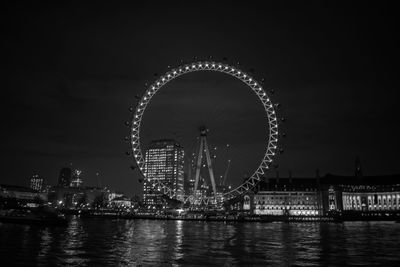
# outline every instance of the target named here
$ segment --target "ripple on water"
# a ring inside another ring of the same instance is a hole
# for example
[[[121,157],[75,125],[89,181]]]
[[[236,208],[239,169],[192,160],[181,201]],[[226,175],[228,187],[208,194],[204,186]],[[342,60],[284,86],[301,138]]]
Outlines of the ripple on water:
[[[23,265],[56,266],[60,265],[77,266],[172,266],[244,266],[255,265],[292,266],[334,266],[348,264],[369,266],[373,265],[400,266],[400,257],[398,251],[400,244],[400,224],[389,222],[347,222],[342,224],[314,223],[234,223],[179,221],[123,220],[81,219],[73,216],[67,228],[51,227],[37,227],[6,224],[0,224],[0,234],[1,240],[0,253],[4,262]]]

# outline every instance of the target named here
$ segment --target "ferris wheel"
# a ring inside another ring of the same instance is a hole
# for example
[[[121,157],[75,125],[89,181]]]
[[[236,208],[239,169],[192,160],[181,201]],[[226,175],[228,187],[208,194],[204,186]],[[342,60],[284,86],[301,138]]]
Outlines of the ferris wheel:
[[[268,135],[263,158],[261,159],[257,168],[247,180],[237,187],[221,195],[225,201],[236,197],[246,192],[255,186],[270,166],[277,151],[278,135],[278,120],[276,115],[275,108],[263,86],[249,74],[229,64],[211,61],[197,61],[174,68],[159,77],[158,79],[148,86],[135,107],[131,124],[131,136],[130,136],[133,158],[141,174],[146,180],[145,165],[145,160],[142,151],[140,136],[141,122],[146,109],[152,98],[161,88],[169,82],[178,77],[191,72],[210,71],[225,73],[232,77],[240,80],[248,86],[258,97],[264,108],[266,115],[266,123],[268,127]],[[173,189],[164,184],[162,181],[155,179],[148,179],[151,185],[154,189],[159,191],[171,198],[176,198],[176,194]],[[207,202],[213,197],[205,197],[201,201]],[[184,196],[185,200],[193,198],[193,196]]]

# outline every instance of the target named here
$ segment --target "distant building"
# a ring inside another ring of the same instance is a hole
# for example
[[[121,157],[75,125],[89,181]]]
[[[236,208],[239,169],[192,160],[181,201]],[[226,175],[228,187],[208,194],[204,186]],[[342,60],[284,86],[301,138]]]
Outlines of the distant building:
[[[44,179],[37,174],[34,174],[30,179],[30,188],[37,191],[41,192],[44,188]]]
[[[15,200],[15,205],[21,207],[30,207],[37,206],[41,202],[47,201],[47,194],[39,192],[38,191],[28,187],[13,185],[0,185],[0,199],[4,200],[5,199],[11,199]],[[0,208],[4,204],[3,201],[0,201]],[[7,201],[10,202],[12,201]]]
[[[98,205],[106,206],[107,202],[107,192],[105,189],[96,187],[63,187],[54,187],[50,193],[49,191],[49,201],[53,202],[53,204],[58,206],[67,208],[84,207],[88,207]]]
[[[322,200],[317,179],[299,178],[294,179],[290,178],[281,179],[277,178],[275,179],[269,179],[261,185],[260,191],[257,192],[254,196],[254,214],[261,215],[322,215]]]
[[[324,183],[329,184],[329,189],[338,192],[335,196],[338,203],[335,208],[344,211],[344,213],[349,212],[362,212],[366,213],[387,212],[400,211],[400,175],[363,176],[353,177],[355,176],[342,176],[329,174],[324,177]],[[330,209],[334,208],[334,205],[329,204]]]
[[[69,187],[71,183],[72,173],[72,172],[71,168],[65,167],[66,168],[62,168],[60,171],[58,182],[58,186],[65,187]]]
[[[122,197],[125,195],[121,192],[109,192],[108,195],[108,200],[110,203],[113,199],[117,198]]]
[[[400,174],[391,175],[363,176],[359,160],[356,160],[355,172],[353,176],[344,176],[328,174],[323,177],[307,178],[274,178],[265,180],[260,182],[257,187],[253,189],[254,197],[250,194],[244,195],[240,201],[241,205],[243,211],[250,210],[255,214],[260,215],[294,215],[307,216],[320,215],[341,214],[348,218],[364,217],[365,218],[391,216],[400,216]],[[253,202],[253,208],[250,206]]]
[[[72,174],[72,176],[70,184],[71,187],[81,187],[83,184],[82,171],[77,169],[75,169]]]
[[[158,206],[164,205],[163,203],[162,193],[151,186],[152,180],[157,180],[161,182],[166,186],[172,189],[176,196],[176,199],[182,199],[184,192],[184,150],[178,143],[173,140],[156,140],[151,143],[146,151],[145,162],[145,174],[147,178],[144,182],[143,195],[143,199],[144,205],[148,208],[154,209]]]
[[[117,208],[121,209],[126,208],[131,208],[132,206],[132,200],[125,196],[119,196],[121,197],[117,197],[111,200],[110,203],[109,203],[112,208]]]

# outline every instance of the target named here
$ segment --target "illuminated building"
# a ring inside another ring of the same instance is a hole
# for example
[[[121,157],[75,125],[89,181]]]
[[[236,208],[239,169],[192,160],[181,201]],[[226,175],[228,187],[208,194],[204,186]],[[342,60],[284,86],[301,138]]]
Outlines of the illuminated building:
[[[276,178],[278,179],[270,179],[262,184],[261,190],[254,194],[254,214],[259,215],[298,215],[302,216],[321,215],[322,213],[321,196],[316,179],[300,178],[293,179],[289,178],[282,179]],[[245,202],[247,210],[250,205]]]
[[[154,209],[157,207],[161,208],[165,206],[162,197],[162,193],[153,188],[152,185],[153,179],[163,183],[169,188],[171,188],[176,196],[176,199],[180,200],[183,198],[184,190],[184,175],[183,171],[184,167],[184,152],[182,147],[173,140],[157,140],[152,142],[146,150],[145,163],[145,170],[144,172],[147,178],[144,182],[143,197],[144,204],[147,208]]]
[[[131,208],[132,206],[132,201],[128,198],[125,196],[121,196],[113,199],[109,202],[109,205],[114,208]]]
[[[70,184],[71,187],[78,187],[82,186],[83,182],[82,176],[82,172],[83,171],[75,169],[77,170],[74,170]]]
[[[121,192],[109,192],[108,195],[108,200],[109,202],[116,198],[122,197],[125,195]]]
[[[254,189],[254,193],[253,200],[254,206],[253,213],[259,215],[290,215],[299,216],[342,215],[344,219],[393,218],[398,218],[400,214],[400,175],[363,176],[359,161],[357,160],[354,176],[343,176],[328,174],[320,178],[318,174],[316,178],[286,178],[282,179],[276,178],[260,182],[257,188]],[[244,211],[249,209],[249,196],[245,195],[241,201],[242,206]]]
[[[67,187],[69,187],[71,182],[72,172],[71,168],[65,167],[66,168],[62,168],[60,171],[58,182],[58,186]]]
[[[330,175],[330,174],[326,176],[326,183],[335,184],[335,188],[340,191],[340,199],[341,204],[337,207],[345,213],[351,212],[374,213],[400,211],[400,175],[365,176],[358,177]]]
[[[44,179],[38,175],[36,174],[34,174],[30,179],[30,188],[37,191],[41,192],[43,188],[44,184]]]

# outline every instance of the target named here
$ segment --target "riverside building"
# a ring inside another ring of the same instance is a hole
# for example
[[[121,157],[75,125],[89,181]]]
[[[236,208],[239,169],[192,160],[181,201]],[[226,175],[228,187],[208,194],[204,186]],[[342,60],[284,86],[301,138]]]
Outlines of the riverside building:
[[[146,151],[145,160],[145,174],[146,178],[144,182],[143,193],[143,201],[146,208],[150,210],[153,210],[161,208],[166,208],[166,202],[164,201],[162,193],[152,186],[153,180],[157,180],[172,189],[178,200],[182,200],[184,192],[184,149],[174,140],[165,139],[163,140],[158,140],[152,141]]]

